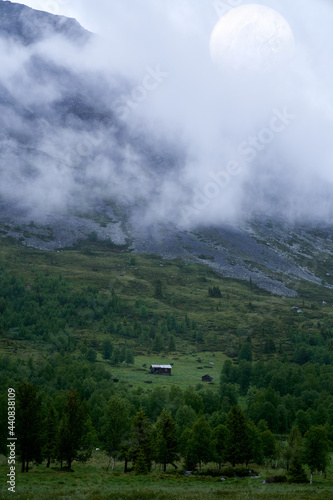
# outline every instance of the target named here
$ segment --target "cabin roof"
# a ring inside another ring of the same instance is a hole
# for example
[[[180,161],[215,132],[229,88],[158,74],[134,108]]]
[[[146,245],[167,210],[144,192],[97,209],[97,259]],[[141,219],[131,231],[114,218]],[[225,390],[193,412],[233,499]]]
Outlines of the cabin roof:
[[[172,366],[170,365],[151,365],[151,368],[157,368],[168,369],[172,369]]]

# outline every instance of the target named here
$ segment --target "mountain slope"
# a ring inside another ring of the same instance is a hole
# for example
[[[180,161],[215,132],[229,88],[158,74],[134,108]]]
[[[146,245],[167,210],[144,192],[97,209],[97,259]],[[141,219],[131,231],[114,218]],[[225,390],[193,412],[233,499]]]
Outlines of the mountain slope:
[[[151,136],[141,127],[134,128],[119,115],[119,104],[125,93],[132,90],[132,83],[115,74],[111,78],[86,66],[72,65],[58,54],[59,44],[78,57],[84,41],[88,48],[93,37],[74,20],[37,11],[19,4],[1,1],[0,6],[0,44],[5,49],[2,56],[5,70],[0,78],[0,227],[2,236],[20,239],[26,245],[47,250],[54,250],[76,245],[83,240],[104,240],[132,251],[157,254],[168,259],[178,257],[206,264],[225,276],[252,281],[259,286],[279,295],[296,296],[299,279],[326,286],[332,283],[332,229],[317,222],[301,225],[266,214],[250,213],[236,222],[185,228],[175,222],[182,217],[177,203],[163,207],[163,186],[168,182],[176,191],[180,168],[187,153],[173,141]],[[164,215],[156,214],[156,206]],[[168,219],[168,211],[175,213]],[[8,64],[11,57],[15,64]]]
[[[76,43],[81,43],[87,41],[91,35],[85,30],[80,25],[75,19],[70,19],[63,16],[57,16],[44,12],[32,9],[24,5],[2,0],[0,3],[0,36],[19,43],[26,46],[39,42],[46,38],[57,35],[63,35],[70,40]]]

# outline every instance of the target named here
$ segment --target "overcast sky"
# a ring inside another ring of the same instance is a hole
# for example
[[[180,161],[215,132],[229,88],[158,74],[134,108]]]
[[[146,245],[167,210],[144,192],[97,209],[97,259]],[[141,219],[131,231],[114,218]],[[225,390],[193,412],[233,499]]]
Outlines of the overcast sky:
[[[221,73],[214,67],[210,58],[209,43],[212,31],[222,14],[230,7],[254,2],[230,0],[32,0],[22,3],[38,9],[74,17],[86,28],[101,35],[101,40],[84,55],[85,61],[77,57],[75,63],[103,69],[108,74],[117,73],[128,79],[135,96],[125,103],[124,118],[132,127],[144,124],[145,130],[157,135],[181,141],[186,148],[187,161],[176,177],[165,176],[160,187],[161,196],[155,208],[155,213],[161,212],[161,218],[191,192],[193,197],[184,204],[193,210],[196,221],[219,221],[222,217],[239,213],[240,205],[264,208],[279,197],[280,207],[296,215],[325,217],[331,204],[328,194],[322,190],[322,186],[329,187],[333,181],[333,155],[332,151],[333,123],[332,85],[333,71],[333,6],[329,0],[265,0],[257,3],[277,10],[288,22],[294,34],[296,49],[294,57],[288,65],[271,74],[256,74],[242,75]],[[140,99],[140,88],[149,81],[147,95]],[[225,174],[227,189],[223,188],[221,179]]]

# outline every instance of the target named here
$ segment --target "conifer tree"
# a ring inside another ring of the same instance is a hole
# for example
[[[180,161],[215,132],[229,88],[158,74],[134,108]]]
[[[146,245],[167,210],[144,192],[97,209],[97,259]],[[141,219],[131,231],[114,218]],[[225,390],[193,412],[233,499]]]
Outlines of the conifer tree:
[[[211,437],[211,430],[209,424],[204,416],[202,416],[195,422],[190,432],[188,442],[186,448],[185,447],[188,465],[199,464],[201,471],[202,463],[206,463],[213,459],[214,455],[213,443]]]
[[[108,360],[111,358],[113,350],[113,345],[110,339],[107,339],[103,342],[102,347],[102,354],[104,359]]]
[[[124,435],[129,429],[130,422],[129,417],[129,406],[126,401],[116,396],[112,396],[109,401],[107,409],[106,419],[106,423],[103,430],[103,435],[105,443],[105,449],[109,456],[109,462],[107,470],[109,467],[113,456],[114,462],[120,450],[121,442]]]
[[[151,469],[152,457],[152,427],[142,407],[140,409],[134,417],[133,419],[132,426],[131,440],[132,444],[131,447],[131,456],[135,465],[137,461],[142,462],[143,459],[147,466],[147,470],[150,471]]]
[[[243,464],[247,463],[251,454],[251,444],[247,427],[244,414],[238,406],[233,406],[228,414],[226,423],[229,433],[226,445],[226,460],[231,463],[234,468],[236,464]]]
[[[134,465],[135,474],[141,475],[142,474],[147,474],[148,472],[148,465],[146,457],[145,451],[143,448],[139,447],[137,450],[135,461],[135,467]]]
[[[274,434],[269,430],[267,430],[261,433],[261,435],[262,449],[265,460],[265,464],[267,465],[267,460],[270,460],[274,458],[276,451],[276,440]]]
[[[45,441],[44,450],[44,454],[47,460],[47,468],[50,468],[51,459],[55,458],[56,454],[58,434],[58,416],[54,408],[53,404],[51,404],[48,409],[46,417],[43,423],[44,429],[44,443]]]
[[[16,432],[18,451],[21,462],[21,472],[28,472],[30,462],[35,461],[40,464],[42,460],[42,434],[41,397],[37,393],[37,387],[26,381],[19,385],[17,392]]]
[[[215,450],[215,459],[219,466],[226,461],[226,445],[228,438],[228,428],[224,425],[220,424],[214,429],[212,434]]]
[[[155,426],[156,430],[156,439],[155,443],[156,451],[156,462],[163,464],[164,471],[165,473],[167,464],[173,464],[177,460],[178,456],[178,445],[176,424],[171,415],[164,410],[163,410]]]
[[[176,349],[175,339],[173,335],[171,335],[169,341],[168,350],[169,352],[173,352],[177,350]]]
[[[289,482],[294,483],[306,483],[308,480],[306,473],[299,457],[300,456],[295,456],[292,461],[291,464],[289,471]]]
[[[78,459],[80,447],[83,442],[85,430],[86,430],[85,425],[89,415],[85,406],[81,402],[78,392],[72,388],[67,395],[67,399],[59,430],[58,451],[58,456],[61,462],[66,459],[68,470],[71,470],[73,460]]]

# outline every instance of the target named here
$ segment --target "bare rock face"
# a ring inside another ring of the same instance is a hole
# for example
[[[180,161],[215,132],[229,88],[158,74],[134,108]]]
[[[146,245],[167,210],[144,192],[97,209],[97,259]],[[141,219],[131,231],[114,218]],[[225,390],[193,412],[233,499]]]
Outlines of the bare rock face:
[[[155,208],[159,206],[162,179],[178,178],[178,169],[184,162],[185,152],[163,139],[153,140],[139,129],[133,132],[117,113],[117,103],[126,90],[131,90],[131,84],[115,76],[111,81],[91,71],[80,72],[33,49],[38,42],[60,36],[75,47],[92,39],[92,35],[83,29],[76,20],[37,11],[16,3],[0,0],[0,44],[15,46],[23,57],[8,79],[5,70],[0,75],[0,236],[19,239],[25,245],[51,251],[73,246],[83,240],[110,242],[110,246],[158,255],[168,259],[178,258],[207,265],[224,276],[248,281],[275,294],[293,296],[298,295],[294,281],[303,280],[329,287],[333,285],[331,269],[322,263],[333,261],[332,228],[319,223],[303,226],[292,224],[273,215],[251,214],[234,224],[205,225],[185,229],[174,219],[159,221],[155,218]],[[177,212],[177,206],[168,206],[167,210]]]
[[[9,1],[0,1],[0,35],[13,40],[26,46],[33,44],[53,35],[61,34],[74,42],[83,42],[88,40],[91,35],[85,30],[81,26],[75,19],[70,19],[63,16],[57,16],[44,12],[35,10],[21,4],[13,3]]]

